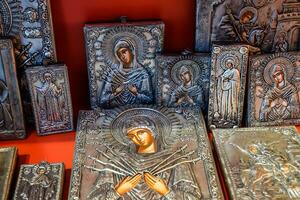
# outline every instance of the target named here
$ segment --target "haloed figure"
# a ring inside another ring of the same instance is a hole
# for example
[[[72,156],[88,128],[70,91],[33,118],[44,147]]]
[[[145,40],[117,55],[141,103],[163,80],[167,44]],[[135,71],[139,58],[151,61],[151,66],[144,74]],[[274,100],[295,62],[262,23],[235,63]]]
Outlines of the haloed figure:
[[[182,66],[179,73],[181,84],[176,90],[172,92],[169,103],[169,106],[191,106],[195,105],[202,104],[202,89],[199,85],[194,85],[193,75],[189,69],[189,66]]]
[[[43,83],[41,87],[36,87],[37,95],[37,101],[39,105],[40,109],[44,111],[46,116],[45,116],[47,121],[52,123],[54,122],[58,122],[62,121],[63,115],[62,117],[63,114],[61,106],[60,98],[62,95],[62,88],[56,85],[53,75],[49,72],[45,72],[43,76]]]
[[[234,66],[234,61],[229,59],[225,62],[227,68],[223,74],[219,77],[219,84],[220,90],[216,90],[217,93],[221,92],[222,93],[216,95],[219,96],[218,102],[219,110],[218,117],[222,120],[228,121],[229,120],[236,120],[238,115],[238,104],[239,100],[240,82],[240,73]]]
[[[110,173],[117,173],[116,168],[128,174],[124,175],[113,174],[113,180],[111,175],[101,176],[96,181],[96,188],[92,190],[88,197],[89,200],[116,200],[121,198],[131,200],[135,199],[154,200],[168,200],[183,199],[196,200],[201,198],[201,192],[196,185],[193,173],[190,169],[190,163],[199,161],[189,157],[195,152],[184,152],[185,147],[175,152],[171,150],[172,148],[163,147],[159,134],[154,126],[150,125],[149,127],[143,126],[135,126],[126,130],[126,135],[136,147],[136,153],[123,151],[123,152],[114,151],[114,157],[112,158],[106,153],[106,157],[110,159],[115,167]],[[118,146],[114,149],[117,150]]]
[[[138,62],[137,57],[137,51],[134,46],[130,41],[131,40],[121,39],[115,44],[114,50],[115,56],[119,63],[117,66],[111,67],[116,69],[111,71],[107,76],[105,80],[104,86],[99,100],[101,106],[106,107],[115,107],[124,105],[139,104],[144,104],[151,103],[153,99],[151,79],[148,73],[144,67]]]
[[[298,92],[296,87],[289,83],[286,79],[286,75],[284,69],[284,64],[275,64],[273,67],[271,77],[274,83],[273,87],[269,90],[264,98],[263,102],[261,106],[260,115],[260,120],[265,121],[272,121],[280,119],[291,119],[300,117],[300,108]]]

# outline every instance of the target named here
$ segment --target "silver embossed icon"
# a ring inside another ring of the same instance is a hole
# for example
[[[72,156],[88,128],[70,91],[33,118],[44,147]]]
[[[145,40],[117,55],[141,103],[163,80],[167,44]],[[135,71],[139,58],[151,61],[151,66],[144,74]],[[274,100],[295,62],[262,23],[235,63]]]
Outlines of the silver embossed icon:
[[[2,0],[0,4],[0,21],[1,25],[0,30],[0,35],[6,37],[13,36],[16,49],[16,57],[18,62],[18,66],[31,65],[41,65],[57,62],[51,15],[50,4],[49,0]]]
[[[299,1],[295,0],[246,0],[242,1],[238,0],[197,0],[197,11],[196,18],[197,22],[196,29],[196,51],[208,52],[212,45],[210,44],[217,42],[231,42],[246,43],[252,46],[259,47],[265,52],[282,52],[300,50],[299,41],[299,30],[300,20]]]
[[[201,199],[223,199],[205,127],[204,119],[197,112],[186,110],[180,113],[174,109],[146,107],[112,109],[114,110],[82,111],[80,112],[76,143],[76,149],[69,195],[69,199],[87,199],[91,200],[98,199],[104,200],[121,198],[128,199],[143,199],[147,200],[162,199],[181,199],[185,197],[192,200]]]
[[[64,175],[64,164],[62,163],[49,164],[48,162],[42,161],[41,163],[34,165],[21,165],[16,190],[14,194],[14,200],[20,200],[29,199],[33,200],[38,199],[61,200],[62,198],[63,187]]]
[[[237,126],[241,126],[243,111],[245,91],[249,52],[250,52],[249,46],[245,45],[231,45],[223,46],[215,45],[213,48],[211,62],[210,96],[209,100],[208,123],[211,128],[231,128]]]
[[[0,139],[20,139],[25,137],[26,135],[22,108],[22,104],[19,91],[17,76],[15,61],[15,58],[13,50],[13,45],[11,40],[0,40]]]
[[[231,198],[232,200],[251,199],[264,200],[283,199],[287,200],[300,199],[300,139],[296,127],[263,127],[259,128],[223,129],[217,129],[213,130],[215,147],[219,157]]]
[[[250,77],[249,81],[248,118],[248,124],[252,126],[283,125],[289,125],[300,124],[300,67],[300,54],[296,52],[291,52],[287,53],[281,53],[257,56],[255,57],[251,57]]]
[[[1,173],[0,182],[0,200],[5,200],[9,199],[11,189],[10,189],[13,178],[13,174],[15,169],[15,167],[17,160],[17,149],[14,147],[6,147],[4,148],[0,148],[0,169]]]
[[[155,54],[162,50],[164,27],[163,23],[159,22],[134,23],[86,25],[84,29],[86,42],[87,59],[89,75],[90,95],[90,100],[92,108],[100,107],[107,108],[111,108],[124,105],[141,104],[149,104],[154,103],[154,90],[153,86],[155,66]]]
[[[69,131],[73,130],[73,120],[72,105],[70,93],[68,74],[66,66],[62,65],[52,65],[54,66],[42,67],[34,67],[26,69],[27,80],[29,84],[30,92],[35,116],[36,126],[38,134],[43,135],[49,134]]]
[[[157,78],[158,82],[157,97],[157,103],[164,106],[171,107],[190,107],[195,106],[203,110],[207,110],[209,89],[210,69],[210,56],[207,54],[195,54],[191,55],[177,55],[179,56],[171,55],[163,55],[157,56],[157,63],[158,67]]]

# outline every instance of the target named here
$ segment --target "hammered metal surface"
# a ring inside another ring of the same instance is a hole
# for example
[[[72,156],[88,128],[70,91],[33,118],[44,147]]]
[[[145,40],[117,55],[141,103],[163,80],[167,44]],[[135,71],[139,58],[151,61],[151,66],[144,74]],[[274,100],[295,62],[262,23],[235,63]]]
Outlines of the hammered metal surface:
[[[192,54],[190,55],[161,55],[157,56],[157,63],[158,67],[157,76],[157,104],[162,105],[168,107],[179,107],[183,108],[188,107],[192,107],[201,108],[205,112],[207,111],[208,103],[209,86],[210,72],[210,55],[206,54]]]
[[[283,200],[291,200],[300,199],[300,138],[295,127],[263,127],[261,128],[223,129],[217,129],[213,130],[215,147],[220,161],[231,197],[234,200]]]
[[[1,23],[0,32],[1,36],[10,37],[15,38],[14,43],[15,43],[17,58],[21,65],[43,65],[56,62],[57,61],[56,54],[53,30],[51,15],[50,2],[49,0],[2,0],[0,4],[0,25]]]
[[[0,178],[0,200],[8,200],[9,198],[11,182],[13,177],[13,174],[15,167],[17,156],[17,149],[14,147],[8,147],[6,148],[0,148],[0,173],[1,171]]]
[[[0,40],[0,89],[0,135],[0,139],[23,139],[26,135],[23,116],[22,105],[19,90],[17,76],[15,61],[12,42],[9,40]]]
[[[208,113],[208,125],[212,128],[230,128],[238,126],[241,126],[243,114],[244,99],[245,93],[247,69],[248,65],[248,59],[250,51],[250,47],[246,45],[225,45],[227,46],[214,45],[212,53],[210,85],[210,91]]]
[[[123,178],[139,174],[143,174],[143,176],[134,189],[128,192],[121,198],[126,200],[137,199],[145,199],[149,200],[160,199],[176,199],[180,200],[184,197],[192,200],[201,199],[223,199],[222,191],[219,182],[204,122],[203,117],[196,112],[187,110],[181,111],[166,108],[140,107],[134,108],[129,107],[110,110],[86,111],[81,111],[79,117],[75,151],[69,195],[70,200],[100,199],[107,200],[120,198],[115,190]],[[151,131],[151,136],[157,148],[155,152],[146,154],[141,154],[132,142],[126,131],[133,129],[137,127]],[[160,195],[146,185],[145,174],[153,173],[153,179],[160,179],[164,180],[165,187],[169,187],[169,193],[165,196]]]
[[[17,185],[14,195],[14,200],[25,200],[23,199],[32,200],[47,200],[45,199],[54,200],[61,200],[62,198],[63,187],[64,175],[64,164],[62,163],[49,164],[48,162],[42,161],[41,163],[34,165],[21,165],[20,171],[19,173]]]
[[[73,131],[73,115],[71,97],[70,90],[67,67],[64,65],[53,65],[51,66],[43,67],[41,66],[29,68],[26,70],[27,80],[29,85],[33,108],[35,117],[36,127],[37,131],[39,135],[44,135],[63,132],[69,131]]]
[[[251,57],[250,61],[248,99],[248,125],[252,126],[289,125],[293,125],[300,124],[300,53],[296,52],[290,52],[288,53],[283,53],[269,54]]]
[[[142,22],[140,23],[120,23],[110,24],[86,25],[84,29],[86,46],[88,71],[89,73],[90,100],[92,108],[111,108],[125,105],[142,104],[153,104],[155,99],[154,82],[154,75],[156,67],[155,62],[155,57],[157,52],[161,52],[163,44],[164,26],[162,22]]]
[[[241,42],[261,48],[265,52],[282,52],[300,50],[299,40],[300,14],[300,0],[235,0],[197,0],[196,29],[196,50],[202,52],[209,52],[213,43],[221,41],[234,42]]]

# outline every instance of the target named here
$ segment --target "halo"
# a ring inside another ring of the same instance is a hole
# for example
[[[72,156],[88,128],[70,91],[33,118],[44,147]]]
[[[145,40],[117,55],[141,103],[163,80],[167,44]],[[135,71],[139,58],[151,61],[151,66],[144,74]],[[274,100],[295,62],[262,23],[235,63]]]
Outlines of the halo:
[[[254,16],[253,17],[250,21],[251,23],[255,23],[258,17],[258,12],[256,8],[248,6],[248,7],[243,8],[240,12],[239,17],[239,19],[247,12],[249,11],[253,13]]]
[[[40,81],[42,82],[46,82],[44,80],[44,74],[46,73],[50,73],[52,76],[52,81],[54,81],[56,79],[55,72],[51,70],[45,69],[47,70],[44,70],[40,71],[38,76]]]
[[[182,82],[180,76],[180,71],[183,66],[187,67],[192,74],[192,80],[194,81],[200,76],[201,70],[200,72],[200,67],[198,63],[192,60],[181,60],[174,64],[172,68],[171,69],[171,77],[174,83],[177,83],[175,84],[180,85]]]
[[[124,129],[130,120],[131,121],[137,121],[144,120],[151,123],[155,125],[156,130],[155,134],[156,134],[162,138],[165,143],[167,142],[163,139],[169,137],[168,136],[172,133],[171,123],[167,117],[161,113],[152,109],[138,108],[136,109],[130,109],[125,111],[121,113],[112,121],[111,126],[111,131],[112,135],[119,143],[123,145],[127,146],[132,143],[131,142],[127,137],[124,137]],[[148,128],[151,130],[151,127]],[[157,130],[157,129],[161,129],[162,130]],[[164,133],[163,135],[160,133]],[[140,125],[143,126],[143,124]]]
[[[234,63],[234,68],[240,68],[237,66],[240,66],[240,61],[237,55],[231,54],[226,54],[228,53],[222,55],[220,61],[221,59],[221,67],[223,70],[227,70],[226,63],[228,60],[232,60]]]
[[[148,49],[150,45],[147,40],[146,36],[142,34],[142,31],[134,29],[133,27],[124,26],[120,26],[112,29],[107,30],[104,34],[107,34],[103,37],[103,39],[101,35],[102,42],[97,40],[95,43],[101,42],[101,49],[103,53],[103,57],[106,62],[111,65],[118,64],[120,64],[118,60],[115,56],[114,48],[118,41],[121,40],[125,40],[129,42],[129,43],[133,45],[134,49],[135,56],[137,60],[144,60],[147,58],[147,54],[149,54]]]
[[[274,82],[274,80],[272,76],[272,71],[275,65],[278,64],[282,66],[283,68],[284,73],[286,76],[286,78],[288,81],[293,77],[295,70],[293,62],[288,59],[289,58],[283,57],[277,57],[268,62],[265,66],[264,71],[264,79],[266,83],[272,86],[273,86]]]
[[[2,0],[0,3],[0,10],[3,27],[4,36],[18,36],[22,28],[22,11],[21,2],[18,0]]]
[[[46,169],[45,170],[45,174],[47,174],[51,171],[51,167],[49,163],[45,162],[41,162],[41,163],[34,166],[33,171],[37,174],[38,174],[38,170],[42,168]]]

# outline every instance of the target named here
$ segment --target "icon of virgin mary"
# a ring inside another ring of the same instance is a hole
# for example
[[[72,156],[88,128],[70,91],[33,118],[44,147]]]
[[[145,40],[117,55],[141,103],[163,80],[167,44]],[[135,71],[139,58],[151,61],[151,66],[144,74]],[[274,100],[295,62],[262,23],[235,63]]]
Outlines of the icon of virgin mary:
[[[135,46],[130,39],[124,38],[117,41],[114,46],[114,55],[118,63],[113,66],[110,74],[107,74],[104,81],[105,82],[99,100],[101,107],[108,108],[116,107],[124,105],[141,104],[147,104],[152,103],[153,99],[153,95],[151,82],[151,78],[148,72],[143,65],[138,62],[137,55],[137,50]]]

